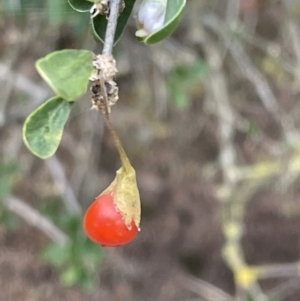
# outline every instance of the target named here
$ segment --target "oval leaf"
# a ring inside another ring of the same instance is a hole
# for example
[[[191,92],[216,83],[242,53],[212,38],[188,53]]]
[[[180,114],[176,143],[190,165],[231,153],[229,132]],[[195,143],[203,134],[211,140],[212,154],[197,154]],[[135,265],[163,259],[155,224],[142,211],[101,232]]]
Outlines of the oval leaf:
[[[167,2],[166,13],[164,22],[164,26],[159,30],[141,40],[146,44],[153,44],[158,42],[164,39],[170,35],[172,34],[172,33],[176,28],[180,21],[182,14],[184,8],[186,4],[186,0],[168,0]]]
[[[87,87],[89,82],[89,78],[93,69],[92,61],[93,55],[92,51],[84,50],[65,49],[67,50],[64,50],[53,52],[41,59],[37,60],[36,67],[39,73],[46,82],[47,82],[57,95],[66,100],[72,101],[86,93]]]
[[[114,44],[116,44],[120,38],[131,14],[134,5],[136,0],[125,0],[125,7],[118,19],[116,31],[114,40]],[[95,38],[99,41],[103,43],[104,43],[105,38],[105,34],[107,25],[107,21],[106,17],[102,15],[99,15],[94,18],[91,21],[92,28]]]
[[[32,153],[41,158],[45,159],[53,155],[57,149],[61,140],[64,126],[68,118],[71,108],[72,103],[56,96],[48,100],[29,115],[25,121],[23,128],[23,139],[26,145]]]
[[[92,2],[85,0],[68,0],[68,2],[73,9],[79,12],[86,12],[90,11],[91,8],[93,4]]]

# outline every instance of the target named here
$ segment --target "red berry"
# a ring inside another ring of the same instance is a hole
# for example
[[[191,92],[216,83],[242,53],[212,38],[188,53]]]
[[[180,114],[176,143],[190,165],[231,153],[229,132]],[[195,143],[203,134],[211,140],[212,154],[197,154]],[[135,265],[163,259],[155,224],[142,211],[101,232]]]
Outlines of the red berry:
[[[121,213],[116,208],[112,194],[105,194],[99,195],[86,211],[84,218],[83,225],[86,233],[90,239],[104,246],[116,246],[123,245],[129,242],[137,235],[138,229],[134,221],[131,222],[131,226],[129,227],[125,224],[124,219]]]

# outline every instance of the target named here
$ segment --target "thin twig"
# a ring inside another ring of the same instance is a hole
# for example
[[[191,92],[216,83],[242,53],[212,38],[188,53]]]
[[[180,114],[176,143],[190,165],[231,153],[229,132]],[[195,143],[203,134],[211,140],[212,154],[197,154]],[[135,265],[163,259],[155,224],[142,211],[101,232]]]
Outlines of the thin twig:
[[[106,115],[105,117],[105,121],[108,128],[112,137],[113,137],[114,142],[119,153],[123,168],[126,169],[130,168],[131,164],[127,157],[127,156],[119,138],[110,121],[107,117]],[[130,171],[128,170],[127,170],[128,172]]]
[[[296,277],[291,279],[277,286],[271,290],[267,292],[267,295],[271,298],[273,298],[277,300],[283,300],[294,294],[295,294],[295,292],[299,291],[300,284],[300,280],[299,277]]]
[[[232,301],[235,299],[234,298],[219,288],[211,284],[200,279],[189,276],[185,277],[184,276],[183,282],[184,286],[191,291],[192,291],[200,296],[206,300],[211,301]]]
[[[299,33],[300,33],[299,29],[299,25],[297,21],[291,19],[287,21],[287,26],[292,44],[296,59],[297,60],[296,64],[297,68],[299,66],[300,58],[300,40]]]
[[[119,14],[119,10],[120,4],[122,0],[111,0],[110,3],[110,12],[108,20],[108,22],[106,30],[104,45],[103,49],[102,54],[107,55],[111,55],[114,43],[114,39],[117,25],[117,21]]]
[[[22,39],[20,39],[20,42],[16,49],[12,50],[12,59],[8,70],[6,76],[5,74],[6,84],[1,89],[0,115],[0,126],[4,125],[6,117],[6,112],[5,112],[7,104],[9,101],[14,85],[14,73],[13,71],[18,69],[19,64],[23,58],[21,53],[25,52],[32,43],[36,38],[41,29],[41,26],[26,26],[27,29],[22,33]],[[30,25],[30,19],[29,21],[27,25]]]
[[[243,74],[254,86],[258,95],[266,109],[272,114],[273,118],[281,124],[285,136],[288,141],[294,144],[298,141],[298,133],[294,126],[294,122],[286,112],[280,107],[274,94],[270,87],[268,82],[263,75],[254,65],[241,44],[236,40],[231,40],[231,33],[226,28],[222,22],[220,22],[216,16],[211,14],[203,16],[202,20],[203,24],[211,29],[222,38],[223,42],[228,48],[232,56]]]
[[[228,23],[231,25],[236,25],[238,22],[240,9],[240,5],[241,5],[239,0],[229,0],[227,5],[226,14],[226,23]]]
[[[236,155],[233,143],[233,137],[235,132],[234,125],[234,112],[229,100],[229,95],[227,87],[227,84],[224,73],[222,69],[222,64],[221,55],[218,50],[218,49],[207,36],[203,45],[206,53],[209,66],[211,70],[211,74],[207,77],[206,86],[211,98],[215,102],[219,123],[218,130],[219,128],[220,142],[220,151],[219,160],[223,173],[224,181],[228,184],[234,185],[235,184],[228,173],[228,171],[231,167],[236,165]]]
[[[35,101],[39,100],[48,96],[49,94],[50,88],[49,90],[42,87],[42,86],[35,83],[30,79],[26,76],[19,72],[13,72],[13,75],[12,73],[14,79],[13,83],[15,87],[25,92],[31,96]],[[0,63],[0,80],[4,79],[5,78],[6,79],[7,74],[11,68],[7,65],[3,63]]]
[[[32,110],[40,104],[51,95],[51,90],[42,87],[42,86],[35,83],[27,77],[19,72],[13,72],[7,65],[0,63],[0,81],[4,80],[8,81],[7,78],[7,74],[11,74],[13,79],[12,83],[14,87],[24,92],[29,95],[31,100],[30,103],[26,102],[25,101],[25,105],[22,101],[21,103],[13,104],[9,111],[10,112],[6,112],[7,115],[5,119],[9,122],[16,119],[22,119],[26,117]],[[1,113],[3,111],[0,109]]]
[[[296,263],[273,264],[260,266],[257,268],[259,269],[258,278],[261,279],[281,278],[299,276],[300,274],[300,266],[299,262],[294,262]]]
[[[270,178],[270,177],[279,175],[283,173],[285,167],[287,172],[291,175],[298,175],[300,172],[300,154],[296,152],[295,156],[294,154],[284,166],[280,160],[274,161],[276,160],[262,161],[251,165],[237,166],[232,166],[228,172],[232,178],[233,178],[237,181],[257,180],[261,180],[265,178]]]
[[[48,168],[56,184],[60,190],[64,202],[67,210],[70,212],[68,213],[76,214],[80,214],[82,210],[80,205],[69,182],[68,181],[65,174],[64,169],[61,164],[57,157],[54,155],[45,161]]]
[[[55,242],[62,245],[68,243],[69,237],[63,232],[47,218],[39,212],[21,200],[13,196],[10,196],[3,200],[4,206],[9,210],[13,212],[23,219],[28,223],[36,227],[46,234],[50,238]]]
[[[94,149],[93,141],[95,141],[97,135],[99,135],[99,139],[101,140],[103,136],[104,124],[101,122],[98,130],[96,131],[95,125],[97,121],[99,115],[94,113],[89,116],[89,118],[83,118],[79,120],[80,124],[80,128],[82,129],[84,134],[80,142],[81,147],[78,147],[79,143],[77,145],[78,151],[74,152],[74,158],[77,163],[70,179],[75,195],[79,196],[79,192],[83,195],[85,195],[82,189],[87,173],[92,174],[93,170],[93,167],[96,167],[94,163],[95,158],[92,151],[94,151],[94,154],[97,154],[97,157],[101,157],[101,144],[102,143],[98,144],[98,149]],[[73,146],[73,145],[78,142],[72,141],[71,146],[69,143],[66,145],[71,153]]]
[[[223,174],[224,182],[227,187],[227,192],[222,199],[223,219],[222,228],[226,241],[223,248],[223,254],[225,261],[233,272],[236,278],[236,284],[238,288],[237,298],[242,300],[242,295],[238,294],[244,289],[250,292],[254,289],[255,291],[259,291],[260,300],[267,300],[266,296],[261,292],[259,285],[255,282],[243,283],[238,276],[244,271],[248,269],[241,244],[241,239],[243,232],[243,222],[245,205],[249,199],[248,194],[251,195],[252,189],[249,190],[247,194],[242,193],[243,199],[237,194],[240,190],[236,188],[237,181],[229,171],[232,167],[236,166],[237,159],[233,139],[235,131],[234,124],[235,118],[235,114],[229,99],[226,79],[222,67],[222,56],[216,44],[207,36],[203,44],[211,72],[207,79],[206,84],[207,89],[215,103],[219,123],[220,149],[219,160]],[[248,190],[249,186],[248,184],[245,189]]]

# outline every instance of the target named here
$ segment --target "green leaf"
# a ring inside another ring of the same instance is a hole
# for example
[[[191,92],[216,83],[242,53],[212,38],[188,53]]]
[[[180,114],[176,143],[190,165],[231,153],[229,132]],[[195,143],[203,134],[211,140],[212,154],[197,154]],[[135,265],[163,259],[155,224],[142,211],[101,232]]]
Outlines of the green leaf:
[[[11,190],[13,182],[13,180],[17,175],[19,171],[19,166],[17,162],[13,161],[8,161],[10,162],[0,162],[0,200],[3,199],[11,194]]]
[[[63,245],[52,243],[51,243],[43,250],[42,255],[43,259],[57,267],[61,267],[69,262],[69,258],[71,257],[71,253],[70,244]]]
[[[88,239],[83,239],[78,243],[77,247],[78,251],[81,255],[81,259],[83,266],[87,269],[91,271],[95,271],[102,260],[104,255],[103,250],[104,249],[90,240]]]
[[[70,112],[72,103],[56,96],[48,100],[29,115],[25,121],[23,128],[23,139],[26,145],[32,153],[41,158],[45,159],[53,155],[57,149],[63,133],[63,129]]]
[[[46,82],[47,82],[57,95],[66,100],[72,101],[84,94],[86,92],[90,76],[92,72],[93,68],[92,62],[93,54],[91,51],[85,50],[80,50],[69,49],[65,50],[53,52],[43,58],[39,59],[36,63],[36,67],[39,73]]]
[[[14,161],[9,161],[7,162],[0,162],[0,177],[10,177],[14,175],[19,172],[20,168],[18,162]]]
[[[95,280],[96,276],[94,275],[89,274],[91,273],[86,273],[82,272],[80,279],[80,285],[85,289],[89,291],[93,290],[95,287]]]
[[[207,74],[208,68],[207,63],[204,61],[199,59],[199,60],[195,62],[192,66],[183,66],[179,65],[174,68],[170,73],[168,77],[167,83],[167,87],[170,95],[176,107],[180,109],[186,108],[189,104],[189,99],[190,99],[189,95],[190,91],[195,85],[199,85],[199,83],[203,77]]]
[[[7,210],[1,210],[0,208],[0,223],[3,223],[8,230],[13,231],[17,229],[19,225],[19,221],[16,215],[11,212]]]
[[[164,26],[159,30],[146,37],[142,40],[145,44],[153,44],[158,42],[164,39],[170,35],[172,34],[172,33],[176,28],[180,21],[182,14],[184,8],[186,4],[186,0],[168,0],[166,9],[166,13],[165,17]]]
[[[94,4],[86,0],[68,0],[68,2],[73,9],[79,12],[86,12],[90,11],[91,7]]]
[[[66,215],[62,221],[62,226],[69,235],[73,240],[76,240],[78,235],[82,229],[81,217],[77,215],[68,215],[67,217]]]
[[[259,135],[260,131],[259,125],[254,121],[252,120],[248,120],[247,129],[246,128],[247,132],[246,133],[251,137],[253,138],[254,137],[258,135]]]
[[[79,280],[81,276],[81,272],[79,268],[75,266],[71,266],[61,274],[60,279],[63,285],[70,287],[76,284]]]
[[[3,178],[5,179],[0,178],[0,200],[4,199],[5,198],[11,194],[11,186],[8,180],[9,179]]]
[[[118,21],[114,40],[114,44],[116,44],[120,38],[131,14],[134,5],[136,0],[125,0],[125,7],[118,19]],[[92,24],[92,28],[95,38],[99,41],[103,43],[105,39],[105,34],[107,25],[107,21],[106,17],[102,15],[97,16],[91,20]]]
[[[66,214],[65,207],[62,200],[60,196],[50,196],[46,198],[45,197],[45,201],[41,203],[40,210],[42,214],[50,218],[57,226],[61,227],[61,224],[59,223],[60,217],[65,217]]]

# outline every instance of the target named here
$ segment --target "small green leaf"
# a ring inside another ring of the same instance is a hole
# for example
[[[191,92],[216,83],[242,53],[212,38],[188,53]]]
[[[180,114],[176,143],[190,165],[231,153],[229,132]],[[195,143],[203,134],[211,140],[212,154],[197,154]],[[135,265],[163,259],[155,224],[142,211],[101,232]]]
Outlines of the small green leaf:
[[[125,0],[125,7],[118,19],[118,21],[114,40],[114,44],[116,44],[120,38],[131,14],[134,5],[136,0]],[[91,20],[92,24],[92,28],[95,38],[99,41],[103,43],[105,38],[105,34],[107,25],[107,21],[106,17],[102,15],[97,16]]]
[[[9,179],[3,178],[5,179],[0,178],[0,200],[4,199],[5,198],[11,194],[11,186],[8,180]]]
[[[77,240],[76,239],[81,230],[82,226],[81,221],[81,217],[77,215],[68,215],[68,216],[64,218],[62,222],[62,226],[73,240]]]
[[[205,61],[198,59],[193,65],[185,66],[178,65],[171,71],[168,77],[167,83],[167,87],[170,95],[173,101],[177,108],[182,109],[186,108],[189,104],[190,95],[190,91],[195,85],[199,86],[201,79],[207,74],[208,68],[207,64]]]
[[[96,282],[95,279],[96,278],[95,275],[91,275],[90,273],[86,273],[82,272],[80,279],[80,285],[85,289],[89,291],[93,290],[95,287]]]
[[[51,243],[43,250],[42,255],[43,259],[57,267],[61,267],[67,263],[68,263],[70,256],[71,258],[71,253],[70,244],[63,245],[52,243]]]
[[[18,164],[19,163],[15,161],[3,162],[1,160],[0,165],[0,177],[11,177],[15,175],[15,174],[19,172],[20,168]]]
[[[17,229],[19,225],[19,221],[16,215],[11,212],[7,210],[1,210],[1,207],[0,210],[0,223],[3,223],[8,230],[13,231]],[[1,183],[0,185],[1,187]]]
[[[53,97],[48,100],[29,115],[25,121],[23,128],[23,139],[26,145],[32,153],[41,158],[45,159],[53,155],[57,149],[63,133],[63,129],[70,112],[72,103],[65,100],[60,97]]]
[[[76,284],[80,278],[81,276],[81,272],[79,268],[75,266],[71,266],[62,273],[60,279],[63,285],[70,287]]]
[[[176,28],[180,21],[182,14],[184,8],[186,4],[186,0],[168,0],[166,9],[166,13],[164,22],[164,26],[161,29],[146,37],[142,40],[145,44],[153,44],[158,42],[164,39],[170,35],[172,34],[172,33]]]
[[[66,100],[72,101],[84,94],[86,92],[90,76],[92,72],[93,68],[92,62],[93,54],[91,51],[85,50],[80,50],[69,49],[65,50],[53,52],[43,58],[39,59],[36,63],[36,67],[39,73],[46,82],[47,82],[57,95]]]
[[[0,162],[0,200],[3,199],[11,194],[11,189],[13,184],[13,180],[15,179],[18,174],[19,170],[19,165],[14,161],[10,161],[8,162]]]
[[[79,12],[86,12],[90,11],[92,5],[94,4],[89,1],[85,0],[68,0],[68,2],[73,9]]]
[[[77,248],[81,255],[81,259],[83,266],[87,269],[91,271],[95,271],[102,260],[104,255],[103,253],[103,249],[98,245],[92,242],[91,240],[87,239],[82,239],[80,243],[78,244]]]

